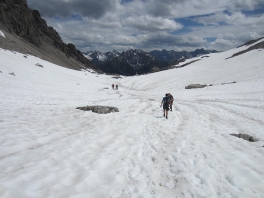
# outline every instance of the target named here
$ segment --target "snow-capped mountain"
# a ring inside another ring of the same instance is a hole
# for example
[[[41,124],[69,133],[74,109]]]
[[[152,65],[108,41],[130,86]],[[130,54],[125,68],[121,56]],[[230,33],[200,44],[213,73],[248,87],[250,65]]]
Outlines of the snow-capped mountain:
[[[88,51],[83,53],[85,57],[91,61],[92,61],[93,64],[97,65],[97,64],[112,60],[114,58],[119,56],[120,54],[120,53],[114,50],[115,51],[110,52],[102,53],[104,52],[96,51]]]
[[[90,51],[83,54],[97,67],[105,72],[116,73],[124,75],[133,75],[137,73],[142,74],[157,71],[170,65],[176,64],[181,58],[187,59],[199,56],[217,52],[214,50],[210,50],[198,49],[192,52],[183,51],[181,52],[177,52],[173,50],[168,51],[164,49],[164,50],[160,51],[156,50],[148,53],[142,50],[132,49],[130,50],[124,51],[121,53],[115,51],[103,53],[98,51]]]
[[[89,51],[85,53],[83,53],[85,57],[91,61],[94,65],[96,65],[100,63],[105,61],[106,57],[107,56],[103,53],[99,51]]]
[[[103,71],[109,73],[115,73],[123,75],[128,75],[128,76],[137,74],[142,74],[152,72],[168,66],[169,64],[161,61],[154,56],[141,50],[133,49],[125,51],[121,53],[115,51],[103,53],[98,51],[92,51],[84,53],[87,58],[95,65]]]

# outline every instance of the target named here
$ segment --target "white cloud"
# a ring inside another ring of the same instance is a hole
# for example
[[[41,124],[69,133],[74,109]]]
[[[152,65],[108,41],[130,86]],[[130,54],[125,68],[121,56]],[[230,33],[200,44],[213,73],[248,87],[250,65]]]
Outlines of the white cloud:
[[[147,15],[147,16],[132,17],[128,17],[128,18],[124,20],[125,24],[126,25],[134,27],[140,30],[147,31],[173,31],[177,30],[182,29],[183,26],[181,24],[177,23],[173,20],[168,19],[159,17],[152,17]]]
[[[225,23],[231,25],[243,25],[256,26],[260,26],[258,25],[264,26],[264,14],[258,17],[248,17],[244,14],[240,12],[232,12],[230,15],[223,12],[219,12],[209,16],[198,17],[194,19],[193,20],[205,25],[220,25],[220,23]]]
[[[216,41],[210,43],[210,49],[218,49],[216,50],[222,49],[224,50],[229,49],[233,47],[234,47],[234,45],[230,40],[222,39],[216,39]]]
[[[121,28],[122,26],[120,19],[117,15],[111,13],[107,13],[107,14],[99,19],[92,19],[87,17],[83,18],[87,25],[89,24],[90,28],[96,27],[105,28],[112,28],[110,29],[117,28]]]
[[[71,42],[80,50],[87,49],[106,51],[136,48],[145,49],[188,49],[212,47],[217,48],[217,50],[224,50],[229,48],[236,47],[249,39],[264,35],[264,15],[247,16],[241,12],[241,9],[251,10],[264,0],[198,0],[135,0],[121,3],[121,0],[111,0],[99,1],[89,0],[85,1],[79,0],[74,1],[70,0],[65,1],[57,0],[38,1],[36,0],[28,0],[31,6],[40,11],[47,21],[49,25],[55,28],[66,43]],[[190,17],[194,17],[192,24],[199,23],[204,25],[190,25],[183,22],[176,22],[178,18]],[[206,38],[217,38],[213,43],[206,42]],[[56,21],[52,16],[65,16]],[[71,19],[72,14],[77,14],[77,20]],[[174,36],[172,33],[180,34]],[[238,38],[230,38],[233,36]]]
[[[151,48],[154,46],[158,49],[162,48],[163,49],[167,47],[175,47],[173,48],[181,47],[186,46],[184,47],[198,48],[201,46],[206,44],[206,42],[204,39],[194,36],[182,36],[174,35],[167,33],[164,32],[160,33],[155,33],[140,35],[137,38],[139,39],[142,46],[145,46],[145,48]]]
[[[231,0],[233,1],[228,1],[227,4],[229,10],[253,10],[257,5],[262,4],[264,3],[263,0]]]
[[[248,41],[253,40],[260,38],[260,35],[255,32],[245,32],[234,34],[229,33],[221,34],[217,35],[217,37],[216,41],[212,42],[209,44],[209,48],[213,49],[222,50],[222,51],[237,47],[244,43]]]

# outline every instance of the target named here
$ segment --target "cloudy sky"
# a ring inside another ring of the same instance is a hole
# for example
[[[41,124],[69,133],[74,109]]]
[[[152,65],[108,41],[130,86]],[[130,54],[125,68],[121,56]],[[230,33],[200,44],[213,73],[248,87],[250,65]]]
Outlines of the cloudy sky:
[[[27,0],[29,8],[38,10],[49,26],[57,30],[65,43],[73,43],[80,50],[84,52],[91,50],[97,50],[103,52],[115,50],[121,52],[128,49],[141,49],[146,51],[167,49],[179,51],[184,50],[191,51],[198,48],[215,49],[221,51],[227,50],[238,46],[250,40],[259,38],[264,36],[264,0],[47,0],[43,1],[35,0]]]

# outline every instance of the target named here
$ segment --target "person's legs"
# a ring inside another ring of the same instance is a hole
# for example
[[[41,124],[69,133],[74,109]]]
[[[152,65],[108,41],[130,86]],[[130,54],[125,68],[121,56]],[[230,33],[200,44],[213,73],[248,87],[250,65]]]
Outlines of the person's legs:
[[[166,108],[166,119],[168,119],[168,115],[169,107],[168,105]]]

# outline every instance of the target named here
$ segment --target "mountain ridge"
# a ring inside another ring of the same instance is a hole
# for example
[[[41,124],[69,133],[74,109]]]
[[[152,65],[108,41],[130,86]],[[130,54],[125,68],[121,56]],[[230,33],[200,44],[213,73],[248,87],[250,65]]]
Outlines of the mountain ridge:
[[[95,65],[100,69],[105,72],[115,73],[123,75],[128,75],[143,74],[155,72],[166,69],[171,65],[177,64],[184,59],[192,58],[198,56],[218,52],[214,50],[205,50],[202,48],[196,50],[192,52],[183,51],[181,52],[177,52],[173,50],[168,51],[164,49],[160,51],[161,50],[155,50],[150,52],[146,52],[142,50],[138,49],[132,49],[124,51],[120,53],[116,51],[108,52],[93,51],[83,52],[86,58],[87,58]]]
[[[71,43],[65,44],[55,29],[51,27],[49,27],[44,19],[42,19],[40,13],[36,10],[31,10],[28,6],[26,0],[10,0],[6,1],[1,1],[0,4],[0,27],[6,36],[6,38],[1,38],[0,42],[0,46],[5,49],[8,49],[30,54],[37,56],[54,63],[65,67],[78,70],[88,68],[94,69],[99,71],[89,60],[85,58],[81,52]]]

